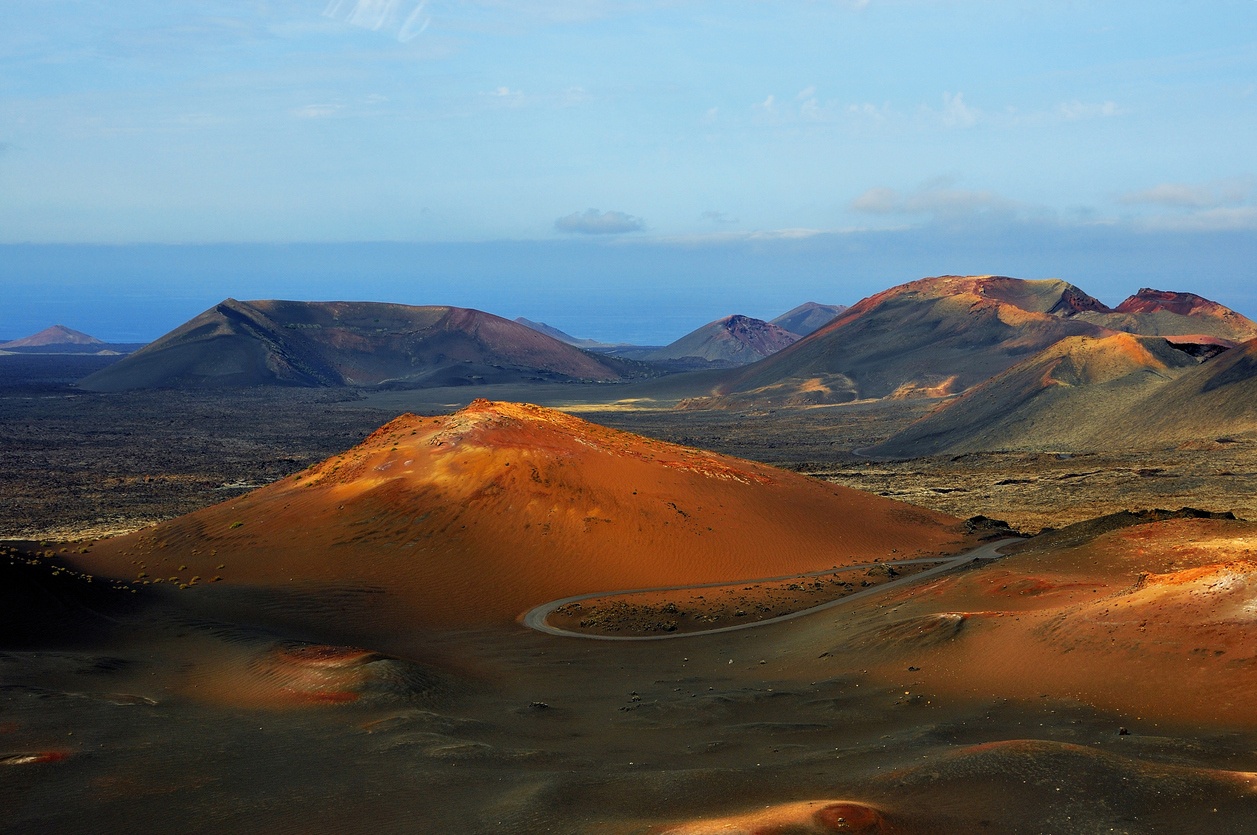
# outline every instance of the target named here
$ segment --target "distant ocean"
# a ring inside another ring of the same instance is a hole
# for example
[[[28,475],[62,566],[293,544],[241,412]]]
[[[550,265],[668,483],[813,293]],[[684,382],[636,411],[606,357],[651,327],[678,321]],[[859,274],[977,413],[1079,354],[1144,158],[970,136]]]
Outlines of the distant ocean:
[[[925,228],[786,236],[775,235],[675,240],[632,238],[465,243],[133,244],[124,245],[0,244],[0,337],[18,338],[58,323],[114,343],[150,341],[227,297],[243,299],[362,300],[472,307],[510,318],[522,316],[554,326],[573,335],[610,342],[664,344],[705,323],[734,312],[769,319],[805,301],[847,305],[885,288],[929,275],[991,273],[1026,278],[1063,278],[1112,305],[1143,287],[1196,292],[1257,318],[1257,232],[1138,232],[1112,227],[1020,223],[972,228]]]

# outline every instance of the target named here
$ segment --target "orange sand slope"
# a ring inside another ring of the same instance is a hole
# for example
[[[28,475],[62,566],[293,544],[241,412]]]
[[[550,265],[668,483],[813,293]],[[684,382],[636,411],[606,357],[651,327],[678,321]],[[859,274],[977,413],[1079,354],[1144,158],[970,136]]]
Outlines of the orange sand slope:
[[[325,588],[374,590],[380,600],[379,611],[399,611],[407,623],[431,626],[507,622],[537,603],[584,592],[676,585],[780,575],[884,559],[961,550],[966,545],[958,519],[761,465],[611,430],[543,407],[478,400],[455,415],[433,418],[399,416],[349,452],[250,494],[98,546],[94,555],[78,558],[84,569],[113,576],[198,584],[221,578],[221,586],[249,585],[298,591]]]
[[[1257,523],[1212,519],[1172,519],[1111,531],[1081,544],[1056,547],[1028,542],[1025,551],[989,566],[906,591],[895,600],[897,621],[879,626],[848,647],[863,653],[875,646],[891,671],[908,662],[922,669],[918,676],[927,687],[1029,698],[1051,695],[1129,712],[1133,719],[1190,720],[1241,726],[1257,725],[1257,706],[1251,697],[1257,678],[1257,644],[1252,640],[1257,619]]]

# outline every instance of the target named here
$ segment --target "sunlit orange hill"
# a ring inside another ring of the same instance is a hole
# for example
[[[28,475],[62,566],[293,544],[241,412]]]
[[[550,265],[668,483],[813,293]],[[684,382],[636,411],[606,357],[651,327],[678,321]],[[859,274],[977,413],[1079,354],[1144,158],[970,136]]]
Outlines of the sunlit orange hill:
[[[925,553],[955,552],[967,545],[958,519],[777,469],[612,430],[538,406],[478,401],[452,416],[428,418],[404,414],[346,453],[252,493],[102,544],[79,563],[93,572],[149,581],[215,583],[214,589],[246,585],[289,590],[372,588],[379,592],[380,612],[399,612],[412,624],[431,626],[508,622],[533,605],[584,592],[760,578]]]
[[[909,588],[885,601],[895,620],[856,640],[859,650],[897,678],[908,663],[921,669],[916,676],[922,686],[1028,700],[1046,696],[1076,700],[1127,713],[1131,720],[1201,722],[1257,727],[1257,703],[1251,698],[1257,683],[1257,646],[1252,637],[1257,614],[1257,523],[1215,518],[1171,518],[1123,527],[1093,535],[1128,514],[1116,514],[1031,540],[997,563]],[[1090,527],[1096,530],[1079,538],[1070,532]]]

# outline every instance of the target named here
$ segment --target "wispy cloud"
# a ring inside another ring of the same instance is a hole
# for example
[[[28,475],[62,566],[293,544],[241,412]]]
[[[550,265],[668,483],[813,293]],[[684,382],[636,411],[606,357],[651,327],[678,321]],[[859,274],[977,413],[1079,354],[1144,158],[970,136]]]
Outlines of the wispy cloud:
[[[1211,231],[1257,230],[1257,206],[1244,206],[1220,207],[1179,214],[1163,214],[1141,219],[1136,225],[1153,230],[1182,231]]]
[[[521,107],[525,102],[525,98],[522,91],[505,86],[499,86],[485,95],[495,105],[506,107]]]
[[[738,223],[738,218],[732,216],[724,212],[712,210],[709,210],[702,213],[700,217],[706,221],[722,225],[728,225]]]
[[[1062,119],[1068,121],[1096,118],[1105,118],[1119,115],[1123,112],[1116,103],[1111,100],[1097,103],[1091,103],[1075,100],[1067,102],[1061,102],[1056,109],[1056,114]]]
[[[344,107],[339,104],[310,104],[296,108],[290,111],[293,116],[303,119],[315,119],[328,118],[337,115]]]
[[[910,191],[902,191],[887,187],[870,188],[852,201],[849,208],[855,212],[883,215],[927,215],[939,220],[950,220],[977,215],[1014,215],[1024,207],[992,191],[958,188],[950,178],[939,178]]]
[[[1253,177],[1243,176],[1201,184],[1181,183],[1161,183],[1146,189],[1119,195],[1117,203],[1147,211],[1134,219],[1135,224],[1145,228],[1165,230],[1215,231],[1257,228],[1257,181]]]
[[[388,32],[404,43],[418,37],[429,26],[431,19],[425,12],[428,0],[348,0],[330,0],[323,13],[324,17],[340,21],[356,27],[378,32]]]
[[[606,234],[620,234],[644,230],[645,226],[641,218],[619,211],[602,212],[594,207],[581,212],[577,212],[558,218],[554,225],[559,232],[597,235]]]
[[[1191,208],[1200,209],[1236,206],[1245,202],[1253,196],[1255,185],[1252,178],[1237,178],[1232,180],[1218,181],[1206,184],[1162,183],[1146,189],[1121,195],[1117,201],[1127,205],[1145,205],[1175,208]]]
[[[964,99],[964,93],[958,92],[954,95],[949,92],[944,92],[942,109],[937,113],[942,124],[947,127],[970,127],[977,123],[981,117],[981,111],[967,104]]]
[[[594,96],[582,87],[571,87],[564,90],[539,93],[526,93],[522,90],[503,85],[481,94],[482,101],[490,107],[499,108],[512,108],[539,107],[557,109],[576,107],[593,100]]]

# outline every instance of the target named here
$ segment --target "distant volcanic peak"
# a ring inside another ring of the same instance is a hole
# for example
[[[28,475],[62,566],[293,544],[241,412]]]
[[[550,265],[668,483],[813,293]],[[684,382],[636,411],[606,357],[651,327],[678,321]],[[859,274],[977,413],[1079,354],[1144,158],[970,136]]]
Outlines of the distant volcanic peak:
[[[1060,300],[1047,312],[1058,315],[1072,315],[1076,313],[1089,312],[1107,313],[1111,310],[1096,298],[1092,297],[1073,285],[1066,284],[1061,294]]]
[[[127,358],[80,382],[91,390],[175,387],[233,387],[259,385],[423,387],[546,380],[617,381],[641,372],[618,360],[590,354],[524,326],[481,311],[447,306],[418,306],[373,302],[304,302],[280,300],[242,301],[227,299]]]
[[[724,330],[737,340],[752,347],[764,355],[777,351],[798,340],[798,336],[781,327],[766,321],[739,314],[735,314],[724,319]]]
[[[1163,311],[1184,315],[1224,315],[1233,312],[1224,306],[1193,293],[1172,291],[1162,291],[1149,288],[1141,288],[1136,294],[1129,297],[1115,308],[1116,313],[1152,313]]]
[[[783,328],[788,331],[801,337],[809,335],[832,321],[849,308],[845,305],[829,305],[813,302],[806,302],[771,320],[770,323]]]
[[[946,275],[924,278],[895,287],[864,300],[846,311],[838,320],[843,321],[858,313],[898,297],[922,299],[947,299],[968,300],[980,305],[984,303],[999,306],[1010,306],[1028,313],[1066,316],[1085,311],[1109,312],[1109,308],[1073,285],[1059,279],[1028,280],[996,275],[975,275],[967,276]]]
[[[0,347],[39,347],[55,345],[105,345],[103,341],[87,334],[57,324],[30,336],[7,342],[0,343]]]
[[[763,320],[737,314],[713,321],[646,356],[647,360],[662,361],[695,358],[702,360],[732,364],[750,363],[775,353],[799,340],[798,335]]]
[[[517,317],[513,321],[524,326],[575,347],[588,348],[600,347],[604,344],[594,339],[575,337],[559,329],[544,323],[531,320],[524,317]]]

